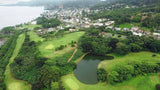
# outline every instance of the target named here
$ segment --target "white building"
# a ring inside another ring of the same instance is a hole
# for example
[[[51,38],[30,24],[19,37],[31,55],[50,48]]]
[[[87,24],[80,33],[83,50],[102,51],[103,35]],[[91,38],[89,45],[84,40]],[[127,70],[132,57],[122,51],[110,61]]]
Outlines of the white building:
[[[114,30],[119,31],[121,30],[121,28],[115,27]]]
[[[61,26],[57,26],[58,29],[65,29]]]
[[[113,26],[107,26],[106,29],[109,29],[107,28],[112,29],[113,29]]]
[[[93,26],[98,27],[103,26],[103,23],[93,23]]]
[[[47,31],[47,32],[51,32],[55,30],[53,28],[49,28]]]
[[[141,33],[133,32],[132,31],[133,35],[142,36],[144,34]]]
[[[123,28],[123,31],[129,31],[131,29],[127,28]]]
[[[32,21],[31,24],[36,25],[37,23],[37,21]]]
[[[159,40],[160,40],[160,33],[153,33],[154,37]]]

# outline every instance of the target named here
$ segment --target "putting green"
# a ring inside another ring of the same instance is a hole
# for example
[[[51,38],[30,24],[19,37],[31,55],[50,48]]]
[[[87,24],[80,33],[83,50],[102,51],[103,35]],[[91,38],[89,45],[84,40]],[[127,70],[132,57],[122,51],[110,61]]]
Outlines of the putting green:
[[[46,49],[54,49],[54,46],[51,44],[49,44],[49,45],[44,48]]]

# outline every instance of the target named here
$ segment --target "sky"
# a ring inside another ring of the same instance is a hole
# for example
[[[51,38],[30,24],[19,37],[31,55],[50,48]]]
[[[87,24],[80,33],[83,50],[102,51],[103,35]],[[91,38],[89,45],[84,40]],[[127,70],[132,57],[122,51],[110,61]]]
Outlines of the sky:
[[[31,1],[29,0],[0,0],[0,4],[14,4],[20,1]]]

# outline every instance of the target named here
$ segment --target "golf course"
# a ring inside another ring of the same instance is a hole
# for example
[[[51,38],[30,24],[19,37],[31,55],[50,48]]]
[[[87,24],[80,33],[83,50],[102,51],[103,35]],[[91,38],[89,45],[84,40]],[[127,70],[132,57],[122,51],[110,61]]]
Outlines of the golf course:
[[[137,62],[145,62],[153,64],[160,63],[160,59],[159,61],[160,55],[157,53],[155,53],[147,51],[136,52],[131,52],[125,55],[117,55],[116,53],[106,54],[106,56],[95,56],[89,53],[85,53],[79,54],[82,56],[77,57],[76,54],[79,53],[78,48],[78,42],[82,35],[83,36],[85,32],[82,31],[78,32],[65,33],[64,35],[60,37],[56,37],[51,40],[47,40],[46,38],[43,38],[37,34],[33,31],[30,31],[26,34],[30,36],[29,37],[30,41],[33,41],[39,44],[37,46],[41,54],[40,55],[48,59],[44,62],[47,64],[56,68],[59,66],[60,68],[56,70],[63,70],[63,73],[66,73],[66,68],[69,68],[67,74],[60,77],[60,81],[62,81],[62,84],[66,90],[154,90],[156,84],[160,83],[159,74],[158,72],[135,76],[130,79],[123,81],[120,83],[111,84],[109,80],[108,81],[109,74],[118,66],[119,68],[119,65],[124,66],[130,64],[128,63]],[[5,83],[7,87],[7,90],[31,90],[31,85],[25,81],[23,80],[19,80],[13,77],[10,69],[10,65],[14,60],[18,54],[24,42],[25,38],[25,34],[23,33],[24,34],[20,34],[16,42],[17,42],[16,46],[12,55],[6,68],[5,75]],[[103,82],[98,80],[98,76],[97,71],[100,69],[104,69],[107,73],[106,77],[107,77],[106,81]],[[66,46],[64,48],[60,50],[56,50],[56,48],[60,47],[62,45]],[[73,62],[76,66],[73,70],[71,67]],[[70,43],[74,41],[75,42],[73,47]],[[65,68],[65,65],[69,65],[67,66]],[[76,56],[76,58],[73,57]]]
[[[7,87],[7,90],[31,90],[31,85],[26,82],[27,81],[19,80],[13,77],[10,69],[10,65],[14,60],[14,58],[18,55],[19,51],[20,50],[25,38],[25,36],[26,35],[23,34],[19,35],[19,36],[16,42],[17,42],[17,43],[12,56],[11,57],[9,61],[9,63],[6,68],[5,75],[5,83]]]
[[[142,75],[137,76],[129,80],[123,81],[122,83],[118,83],[114,85],[110,84],[109,81],[103,82],[99,82],[95,84],[87,84],[80,82],[73,71],[72,73],[61,77],[61,81],[62,81],[64,86],[66,90],[106,90],[106,89],[109,90],[132,90],[154,90],[156,84],[160,83],[159,76],[158,78],[158,73],[152,73],[144,76]],[[38,36],[33,32],[30,32],[29,34],[32,41],[41,41],[43,42],[39,45],[39,49],[43,56],[49,58],[54,58],[54,57],[63,55],[70,52],[71,51],[75,50],[76,47],[74,47],[68,46],[61,50],[55,51],[55,48],[59,47],[61,45],[67,45],[72,41],[78,41],[80,37],[85,33],[83,32],[77,32],[65,34],[63,37],[57,38],[53,38],[52,40],[46,41],[42,41],[42,38]],[[133,53],[134,52],[124,55],[118,55],[114,53],[112,54],[108,54],[108,56],[112,56],[115,58],[111,60],[105,60],[98,62],[98,66],[97,64],[96,67],[97,69],[102,68],[106,70],[107,72],[108,73],[118,65],[124,65],[130,62],[135,61],[145,61],[153,63],[160,63],[159,59],[160,57],[160,55],[159,54],[146,51],[141,51],[143,52]],[[78,64],[77,65],[82,62],[81,61],[87,54],[88,53],[84,54],[76,60],[74,61]],[[67,58],[66,62],[68,60]],[[148,82],[146,83],[143,82]],[[154,58],[153,56],[154,54]],[[48,62],[50,62],[49,60]]]

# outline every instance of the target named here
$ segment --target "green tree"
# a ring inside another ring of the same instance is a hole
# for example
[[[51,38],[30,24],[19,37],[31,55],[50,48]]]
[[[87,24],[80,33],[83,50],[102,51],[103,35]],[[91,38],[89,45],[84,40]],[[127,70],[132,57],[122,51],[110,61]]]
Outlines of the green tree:
[[[130,47],[127,45],[123,43],[117,43],[117,46],[115,51],[117,54],[124,55],[130,52]]]
[[[119,82],[119,78],[118,80],[119,74],[115,71],[111,71],[108,75],[108,79],[111,84],[116,84],[114,83]]]
[[[159,52],[160,50],[160,41],[158,40],[157,40],[151,43],[151,51],[155,52]]]
[[[132,52],[138,52],[142,50],[142,47],[136,44],[132,43],[129,45]]]
[[[119,40],[115,38],[111,38],[110,40],[109,38],[109,45],[108,43],[109,47],[112,47],[113,51],[116,47],[116,45],[119,41]]]
[[[60,76],[60,69],[56,66],[48,67],[50,66],[44,65],[40,70],[40,74],[41,78],[40,76],[40,82],[44,84],[43,85],[47,86],[45,87],[50,87],[51,83],[53,82],[57,82],[59,80]]]
[[[160,84],[156,84],[155,88],[156,86],[156,90],[160,90]]]

